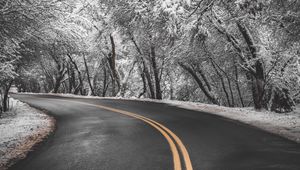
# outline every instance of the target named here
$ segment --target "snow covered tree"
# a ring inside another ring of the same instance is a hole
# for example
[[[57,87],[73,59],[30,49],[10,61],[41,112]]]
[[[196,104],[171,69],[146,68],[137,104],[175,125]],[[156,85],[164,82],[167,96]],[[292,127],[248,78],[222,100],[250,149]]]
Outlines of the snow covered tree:
[[[65,0],[63,1],[20,1],[16,2],[6,1],[0,4],[1,12],[0,20],[4,23],[0,28],[1,48],[1,63],[0,76],[1,86],[5,90],[14,79],[21,91],[73,93],[82,95],[138,97],[161,99],[166,98],[204,102],[233,107],[240,107],[253,106],[257,109],[267,109],[279,112],[292,111],[295,102],[300,101],[299,34],[299,2],[295,0],[286,1],[274,0],[265,1],[257,0],[183,0],[148,0],[144,1],[134,0],[130,1],[122,0],[115,1],[99,0]],[[15,18],[15,22],[8,22]],[[18,10],[9,11],[13,8]]]

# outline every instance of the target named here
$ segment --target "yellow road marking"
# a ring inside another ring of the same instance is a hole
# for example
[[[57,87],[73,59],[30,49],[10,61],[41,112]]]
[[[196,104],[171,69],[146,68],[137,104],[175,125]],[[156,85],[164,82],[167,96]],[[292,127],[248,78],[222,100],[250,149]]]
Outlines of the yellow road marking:
[[[159,123],[156,122],[156,124],[157,124],[171,135],[178,145],[180,150],[183,155],[184,160],[185,164],[186,170],[193,170],[190,158],[187,150],[183,143],[177,135],[176,135],[170,130],[164,126]]]
[[[161,128],[150,121],[141,117],[140,116],[133,113],[117,109],[104,106],[100,105],[96,105],[88,104],[89,105],[97,107],[103,109],[118,113],[120,113],[128,116],[133,117],[137,119],[139,119],[147,123],[156,129],[165,137],[168,142],[170,146],[173,157],[174,170],[181,170],[181,163],[178,151],[175,144],[167,133],[161,129]],[[83,103],[86,104],[88,103]]]
[[[169,135],[171,135],[177,144],[183,157],[183,159],[185,163],[186,170],[193,170],[193,169],[189,155],[187,150],[182,142],[178,136],[174,134],[171,130],[159,123],[153,120],[143,116],[130,112],[114,108],[101,105],[91,104],[83,102],[65,100],[61,99],[57,99],[59,100],[63,100],[64,101],[78,103],[82,104],[96,107],[114,112],[129,116],[141,120],[150,125],[159,131],[165,138],[169,144],[173,157],[174,170],[182,170],[180,158],[176,145],[173,141]]]

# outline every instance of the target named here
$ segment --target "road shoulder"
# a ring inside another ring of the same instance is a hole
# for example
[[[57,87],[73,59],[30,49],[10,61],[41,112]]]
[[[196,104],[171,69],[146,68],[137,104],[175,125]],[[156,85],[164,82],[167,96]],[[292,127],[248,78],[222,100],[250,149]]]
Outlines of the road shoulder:
[[[26,104],[18,100],[11,99],[11,111],[5,113],[1,115],[0,122],[0,169],[6,169],[13,164],[18,160],[24,158],[30,150],[32,150],[34,146],[42,141],[54,130],[55,124],[55,120],[43,112],[33,108]]]

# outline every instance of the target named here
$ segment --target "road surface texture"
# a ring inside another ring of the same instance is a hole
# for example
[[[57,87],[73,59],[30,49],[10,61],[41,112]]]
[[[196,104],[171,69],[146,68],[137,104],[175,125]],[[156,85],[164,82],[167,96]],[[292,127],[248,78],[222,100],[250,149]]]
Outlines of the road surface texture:
[[[164,104],[140,101],[101,99],[71,98],[46,95],[33,95],[16,94],[12,96],[35,107],[45,110],[57,120],[56,129],[49,138],[34,148],[25,159],[21,160],[9,169],[14,170],[179,170],[183,169],[207,170],[300,170],[300,145],[280,137],[246,125],[210,114],[182,109]]]

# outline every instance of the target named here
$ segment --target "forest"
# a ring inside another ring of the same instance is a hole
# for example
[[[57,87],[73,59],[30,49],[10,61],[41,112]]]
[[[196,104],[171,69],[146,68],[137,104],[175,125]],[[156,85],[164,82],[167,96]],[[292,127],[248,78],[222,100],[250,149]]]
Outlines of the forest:
[[[300,0],[295,0],[0,0],[0,93],[1,97],[0,112],[8,110],[8,93],[11,86],[16,86],[19,92],[48,93],[66,93],[92,96],[111,97],[165,99],[200,102],[231,107],[253,107],[258,110],[265,109],[281,113],[292,111],[296,103],[300,103]]]

